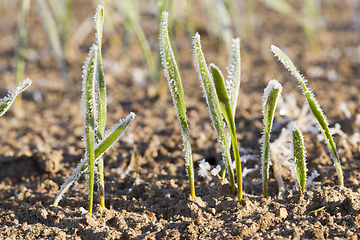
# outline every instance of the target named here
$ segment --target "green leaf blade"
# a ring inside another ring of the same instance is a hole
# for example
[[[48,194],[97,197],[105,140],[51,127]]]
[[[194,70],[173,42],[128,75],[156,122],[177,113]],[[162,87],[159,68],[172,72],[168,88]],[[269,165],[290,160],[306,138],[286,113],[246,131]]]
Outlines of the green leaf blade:
[[[217,95],[213,81],[206,63],[204,55],[201,49],[200,36],[197,32],[193,38],[193,53],[195,61],[195,65],[198,73],[198,77],[201,83],[201,85],[205,94],[206,101],[209,108],[210,117],[212,121],[215,130],[217,134],[217,138],[219,143],[222,155],[223,161],[225,162],[227,170],[230,176],[230,182],[233,194],[236,192],[235,185],[235,180],[233,171],[232,166],[232,162],[227,141],[222,117],[220,104]]]
[[[270,151],[270,134],[273,122],[277,101],[280,95],[282,90],[282,86],[279,82],[275,80],[271,80],[268,85],[264,90],[263,103],[263,121],[264,127],[263,136],[262,155],[261,153],[262,165],[262,173],[263,187],[264,197],[267,198],[268,196],[268,185],[269,173]]]
[[[28,79],[23,80],[19,85],[13,92],[9,92],[7,96],[1,99],[0,100],[0,117],[5,114],[10,107],[13,103],[18,95],[25,90],[30,86],[32,82],[31,80],[27,78]]]
[[[164,70],[165,77],[166,77],[173,100],[180,125],[182,136],[185,155],[186,167],[187,173],[189,177],[190,186],[190,190],[191,196],[195,197],[195,191],[194,174],[191,145],[190,137],[187,120],[184,100],[184,96],[182,84],[180,74],[173,51],[171,45],[168,30],[168,13],[163,11],[160,27],[159,41],[160,49],[160,53]]]
[[[233,117],[235,117],[235,111],[236,109],[239,92],[241,80],[241,67],[240,46],[240,38],[235,38],[237,39],[233,39],[233,43],[231,48],[230,55],[228,61],[228,77],[226,81],[226,84],[229,98],[230,104],[232,111]]]
[[[301,193],[304,194],[305,190],[306,178],[306,170],[307,172],[306,165],[306,158],[304,142],[304,138],[299,128],[298,127],[294,127],[292,131],[291,148],[292,146],[293,153],[293,157],[295,165],[297,180],[300,186]]]
[[[240,155],[238,149],[235,124],[233,115],[232,114],[232,109],[230,105],[229,99],[225,85],[224,79],[222,74],[219,68],[215,64],[210,64],[210,68],[214,82],[218,99],[219,99],[221,109],[224,117],[230,130],[231,139],[233,150],[235,161],[237,178],[238,188],[238,201],[242,203],[242,171],[241,166]]]
[[[95,89],[96,73],[97,63],[96,59],[98,47],[94,44],[90,49],[89,54],[85,62],[83,74],[83,91],[84,113],[84,128],[85,150],[85,154],[89,168],[88,188],[89,196],[89,212],[92,216],[93,195],[95,160],[95,156],[94,152],[95,148],[95,130],[96,108]]]

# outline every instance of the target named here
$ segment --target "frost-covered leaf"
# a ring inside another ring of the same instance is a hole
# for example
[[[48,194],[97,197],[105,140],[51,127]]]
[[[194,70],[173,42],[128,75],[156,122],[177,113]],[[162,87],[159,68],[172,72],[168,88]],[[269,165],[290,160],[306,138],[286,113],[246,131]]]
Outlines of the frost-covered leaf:
[[[303,136],[299,128],[298,127],[294,127],[292,131],[291,145],[293,152],[293,156],[295,167],[296,172],[297,180],[300,186],[302,194],[304,194],[305,190],[306,178],[306,170],[307,172],[306,163],[306,156]]]
[[[263,134],[262,157],[262,175],[263,185],[264,197],[268,197],[268,183],[269,173],[270,151],[270,134],[274,117],[275,110],[277,101],[282,91],[282,87],[280,83],[276,80],[271,80],[266,88],[265,87],[263,98],[263,109],[262,109],[264,129]]]
[[[197,32],[193,38],[193,53],[195,61],[194,62],[198,73],[198,77],[201,83],[204,92],[213,126],[216,132],[222,155],[222,157],[230,177],[230,181],[233,193],[235,193],[235,179],[234,177],[231,158],[225,132],[223,120],[221,113],[220,105],[215,88],[214,83],[212,79],[208,68],[205,59],[204,55],[201,49],[200,36]]]
[[[0,100],[0,116],[4,115],[10,107],[14,101],[17,96],[22,92],[29,87],[32,82],[30,79],[26,79],[21,82],[20,83],[18,87],[12,92],[9,92],[8,95]]]
[[[186,169],[187,173],[189,177],[190,185],[190,191],[192,196],[195,196],[194,174],[193,165],[190,137],[187,120],[184,99],[183,87],[182,84],[180,74],[173,51],[171,45],[168,30],[168,13],[163,11],[160,26],[159,41],[160,53],[165,76],[166,77],[173,100],[177,115],[180,125],[182,136],[185,155]]]

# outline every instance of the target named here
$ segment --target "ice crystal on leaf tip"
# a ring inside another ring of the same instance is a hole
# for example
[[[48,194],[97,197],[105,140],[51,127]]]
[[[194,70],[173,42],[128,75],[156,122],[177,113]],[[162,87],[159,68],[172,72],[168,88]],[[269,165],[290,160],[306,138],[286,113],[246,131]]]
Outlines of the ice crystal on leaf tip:
[[[15,100],[18,95],[25,90],[30,86],[32,82],[29,78],[26,79],[19,83],[18,87],[12,92],[9,91],[7,96],[3,97],[5,98],[0,99],[0,116],[4,115],[10,107]]]

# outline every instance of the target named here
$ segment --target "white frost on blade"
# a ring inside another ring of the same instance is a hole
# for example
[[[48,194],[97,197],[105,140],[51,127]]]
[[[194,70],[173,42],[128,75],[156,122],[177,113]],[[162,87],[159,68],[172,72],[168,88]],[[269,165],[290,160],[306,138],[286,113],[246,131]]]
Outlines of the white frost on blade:
[[[103,34],[103,28],[104,20],[105,10],[103,6],[102,5],[98,5],[94,18],[94,29],[97,30],[96,37],[96,44],[100,44],[98,43],[98,39],[100,39],[100,41]],[[102,14],[102,15],[99,14],[103,13]],[[101,30],[100,31],[100,32],[97,31]],[[100,36],[98,35],[99,33],[100,35]],[[101,47],[100,45],[99,47]]]
[[[211,75],[207,66],[205,58],[201,48],[200,37],[199,33],[196,33],[192,39],[193,49],[194,62],[198,75],[204,95],[206,100],[209,113],[212,125],[216,133],[216,137],[219,143],[222,157],[223,161],[227,164],[225,164],[228,174],[230,170],[228,168],[231,163],[231,158],[224,129],[225,125],[221,112],[219,101],[217,97],[215,88],[213,80],[211,79]],[[223,134],[222,134],[217,131],[223,131]]]
[[[179,122],[183,141],[183,152],[185,152],[185,168],[188,177],[189,175],[189,168],[192,168],[192,153],[191,148],[190,137],[187,120],[186,114],[186,110],[184,100],[180,75],[173,51],[172,50],[168,32],[168,12],[164,11],[162,15],[160,26],[159,41],[160,54],[165,76],[166,77],[174,104],[174,108],[176,111],[177,118]]]
[[[273,90],[274,89],[279,89],[279,93],[277,99],[274,101],[278,101],[277,100],[281,94],[282,88],[283,90],[282,85],[276,80],[274,79],[270,81],[267,86],[264,90],[263,99],[263,104],[262,113],[264,117],[265,115],[265,106],[268,100],[269,96]],[[275,106],[276,108],[276,105]]]
[[[232,40],[233,42],[231,49],[230,54],[228,61],[228,65],[227,69],[228,73],[228,76],[226,80],[226,85],[229,98],[232,111],[234,117],[235,117],[235,113],[237,102],[241,80],[241,68],[240,47],[240,40],[241,39],[237,38]]]
[[[213,180],[212,179],[209,175],[209,171],[211,170],[211,165],[203,159],[199,161],[199,167],[198,174],[205,179],[209,181]]]
[[[284,65],[287,70],[291,72],[291,74],[295,77],[300,81],[302,81],[305,83],[308,81],[302,76],[294,65],[293,63],[287,55],[277,47],[275,45],[271,45],[271,50],[278,59]]]
[[[73,173],[65,180],[63,185],[61,185],[60,189],[57,194],[54,201],[54,206],[57,206],[64,194],[76,180],[80,177],[83,172],[87,171],[87,167],[84,171],[81,171],[82,167],[87,164],[87,163],[86,159],[81,159],[80,163],[77,166],[73,171]]]
[[[32,82],[29,78],[26,79],[19,83],[19,85],[15,90],[11,92],[10,90],[8,93],[8,95],[1,99],[0,100],[0,116],[4,115],[10,107],[18,95],[25,90],[30,86]]]
[[[162,14],[160,25],[159,44],[161,59],[162,64],[164,69],[164,72],[165,76],[170,83],[171,80],[168,73],[169,72],[168,65],[166,60],[165,51],[169,51],[168,43],[169,39],[167,25],[168,27],[168,17],[169,13],[165,11]]]
[[[114,146],[115,142],[119,140],[119,138],[123,135],[127,128],[135,117],[137,115],[135,114],[136,113],[130,112],[128,116],[123,120],[120,119],[118,124],[116,124],[108,130],[106,132],[104,135],[103,139],[100,143],[95,145],[95,149],[98,149],[101,144],[106,141],[108,137],[122,125],[125,125],[123,130],[117,137],[102,153],[98,158],[100,158],[106,151]]]

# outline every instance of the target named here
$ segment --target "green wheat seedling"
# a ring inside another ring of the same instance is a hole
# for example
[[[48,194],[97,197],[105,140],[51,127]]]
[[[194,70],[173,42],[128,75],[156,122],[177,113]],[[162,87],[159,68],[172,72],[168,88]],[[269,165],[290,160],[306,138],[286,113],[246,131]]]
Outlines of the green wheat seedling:
[[[235,119],[235,114],[238,98],[240,86],[241,74],[241,68],[240,45],[240,38],[235,38],[237,39],[233,39],[233,41],[228,61],[228,66],[227,68],[228,72],[228,76],[226,80],[226,85],[228,97],[229,97],[230,105],[232,111],[232,115]],[[221,174],[221,177],[225,179],[226,169],[225,161],[223,167]],[[230,140],[231,136],[228,132],[228,143],[230,143]]]
[[[217,96],[219,100],[221,110],[223,115],[225,119],[230,132],[231,138],[231,142],[233,150],[235,161],[237,177],[238,189],[238,199],[240,203],[242,200],[242,171],[239,151],[238,148],[236,135],[236,131],[234,119],[233,110],[231,107],[229,99],[222,74],[219,68],[215,64],[210,64],[210,68],[216,90]]]
[[[30,79],[26,79],[19,83],[19,84],[17,88],[13,91],[9,91],[8,95],[0,100],[0,117],[5,114],[10,107],[13,103],[18,95],[22,92],[24,91],[31,85],[32,81]]]
[[[235,180],[232,166],[232,162],[230,154],[229,147],[225,132],[221,109],[220,103],[215,87],[214,81],[208,67],[203,53],[201,47],[200,36],[197,32],[193,38],[193,44],[194,48],[193,51],[195,62],[195,66],[197,70],[199,79],[202,87],[205,94],[206,101],[209,108],[210,117],[212,121],[215,130],[217,134],[217,138],[219,143],[222,155],[223,161],[226,165],[227,172],[229,173],[232,192],[235,194],[236,191],[235,186]],[[238,186],[238,199],[241,203],[242,199],[242,187],[241,172],[237,172],[237,177],[241,180],[237,182]],[[222,114],[227,115],[229,121],[233,120],[232,111],[227,108],[226,112]],[[236,169],[241,170],[240,156],[237,163],[236,161]],[[234,154],[239,149],[233,145]],[[221,97],[224,103],[227,97]],[[236,140],[235,138],[235,142],[232,135],[232,143],[235,144]],[[229,128],[233,128],[230,125]]]
[[[306,85],[307,81],[300,73],[296,68],[293,63],[287,55],[278,48],[272,44],[271,50],[274,54],[282,63],[287,70],[291,72],[291,73],[299,82],[302,89],[303,94],[305,95],[306,99],[311,111],[316,119],[318,124],[317,124],[319,128],[324,136],[327,145],[337,173],[340,186],[343,186],[343,176],[339,157],[337,152],[336,147],[329,129],[327,120],[321,108],[317,102],[311,90]]]
[[[177,115],[180,125],[182,136],[185,155],[186,169],[189,178],[190,186],[190,192],[191,196],[195,197],[195,191],[194,174],[191,145],[190,137],[187,120],[184,99],[183,87],[182,84],[179,70],[171,45],[168,30],[168,12],[163,12],[160,26],[159,43],[160,49],[160,53],[164,70],[165,77],[166,77],[173,100]]]
[[[27,33],[26,25],[26,21],[30,5],[30,0],[23,0],[22,5],[22,10],[21,15],[19,21],[18,33],[17,38],[17,46],[15,54],[15,86],[18,86],[23,78],[24,71],[25,67],[24,55],[25,51],[25,45]],[[15,107],[17,106],[21,106],[21,96],[19,96],[15,101]]]
[[[263,108],[262,112],[263,116],[263,122],[264,126],[263,137],[262,152],[261,156],[262,162],[262,173],[263,187],[264,197],[267,198],[268,196],[268,185],[269,173],[270,151],[270,135],[274,117],[274,114],[277,102],[282,90],[281,84],[276,80],[271,80],[266,88],[265,87],[263,98],[264,102],[263,103]]]
[[[54,206],[57,206],[62,197],[69,187],[85,172],[89,173],[87,185],[89,197],[89,213],[92,214],[95,167],[97,167],[98,179],[98,188],[101,208],[105,208],[105,195],[104,184],[103,161],[102,155],[118,140],[135,117],[135,113],[130,113],[126,118],[119,123],[113,126],[108,132],[104,134],[106,115],[106,93],[103,69],[101,55],[101,47],[104,16],[104,8],[99,5],[95,17],[95,28],[97,31],[96,38],[97,46],[95,43],[90,49],[89,54],[85,62],[83,70],[83,92],[84,124],[85,156],[80,163],[75,169],[72,174],[61,187],[54,201]]]
[[[58,60],[61,70],[61,72],[65,82],[67,88],[70,89],[70,83],[68,77],[65,57],[62,50],[59,36],[57,32],[56,24],[53,16],[45,0],[37,0],[38,10],[39,14],[40,14],[43,26],[46,32],[56,58]]]
[[[303,195],[305,191],[306,177],[306,155],[305,151],[306,151],[304,144],[304,138],[299,128],[298,127],[294,127],[292,131],[291,146],[291,147],[293,151],[293,157],[295,166],[295,170],[297,178],[298,183],[300,187],[301,192]]]

